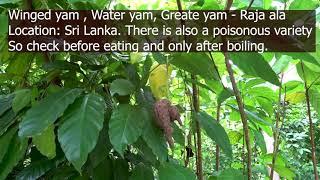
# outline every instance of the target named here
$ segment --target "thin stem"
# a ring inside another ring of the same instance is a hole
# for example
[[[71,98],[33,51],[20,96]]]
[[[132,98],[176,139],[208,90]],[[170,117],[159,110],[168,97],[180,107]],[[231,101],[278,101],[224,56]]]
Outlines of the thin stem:
[[[314,174],[315,180],[319,180],[317,168],[316,150],[315,145],[314,138],[314,131],[312,118],[311,113],[310,100],[310,96],[309,91],[311,86],[308,87],[307,82],[306,75],[304,70],[304,66],[302,61],[300,61],[301,63],[302,72],[304,77],[305,94],[306,98],[307,109],[307,113],[309,121],[310,140],[311,146],[311,148],[312,158]]]
[[[201,131],[200,126],[198,121],[196,119],[195,123],[196,127],[197,145],[197,174],[198,180],[203,180],[203,176],[202,161],[202,148],[201,135]],[[193,105],[195,113],[198,113],[199,111],[199,96],[198,89],[195,83],[192,83],[192,87],[193,91],[192,96],[193,101]],[[196,81],[196,76],[194,75],[192,75],[191,79],[195,81]]]
[[[274,172],[274,168],[277,155],[278,150],[277,148],[278,142],[279,126],[281,106],[282,99],[281,98],[282,92],[283,74],[281,74],[281,80],[279,89],[278,102],[278,109],[276,113],[276,123],[274,133],[274,138],[273,153],[271,169],[270,175],[270,179],[273,180]]]
[[[225,62],[227,69],[231,82],[232,86],[236,99],[238,105],[239,111],[243,126],[244,132],[244,136],[246,145],[247,153],[247,171],[248,179],[250,180],[252,176],[251,160],[252,150],[251,150],[249,130],[247,119],[245,112],[244,107],[240,93],[237,87],[235,79],[231,65],[229,61],[230,57],[229,59],[228,53],[224,53],[225,57]]]
[[[251,0],[247,8],[247,10],[249,10],[253,4],[254,2],[254,0]]]
[[[219,171],[220,159],[220,150],[219,145],[216,145],[216,149],[215,158],[216,156],[215,169],[217,171]],[[218,104],[217,109],[216,119],[219,123],[220,119],[220,112],[221,106],[222,105]]]

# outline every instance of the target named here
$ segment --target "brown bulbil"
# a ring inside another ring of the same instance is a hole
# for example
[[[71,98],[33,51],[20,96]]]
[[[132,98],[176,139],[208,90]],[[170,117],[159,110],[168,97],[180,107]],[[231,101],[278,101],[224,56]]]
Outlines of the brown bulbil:
[[[176,106],[172,106],[170,101],[166,99],[161,99],[154,104],[154,110],[156,122],[159,127],[164,131],[164,134],[168,143],[169,143],[170,147],[173,147],[174,144],[172,136],[173,130],[173,129],[171,126],[171,122],[174,122],[172,121],[177,120],[181,126],[182,124],[180,117],[180,114],[177,107]]]

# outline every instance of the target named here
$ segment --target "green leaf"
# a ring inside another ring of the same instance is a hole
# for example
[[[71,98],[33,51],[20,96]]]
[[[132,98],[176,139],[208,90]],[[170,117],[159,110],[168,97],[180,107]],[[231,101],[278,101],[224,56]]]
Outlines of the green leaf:
[[[316,85],[320,84],[320,73],[315,71],[314,71],[308,67],[306,63],[304,63],[302,64],[301,62],[296,65],[296,67],[297,71],[302,80],[304,80],[307,84],[308,86],[312,85]]]
[[[145,62],[144,62],[142,75],[140,85],[142,87],[146,85],[150,74],[150,70],[152,66],[153,62],[152,63],[151,55],[147,55]]]
[[[168,156],[168,151],[166,142],[164,138],[163,134],[159,128],[151,121],[153,119],[149,119],[146,123],[146,125],[144,128],[143,136],[142,136],[144,140],[148,146],[152,151],[158,158],[160,162],[163,162],[167,160]]]
[[[263,153],[267,153],[266,143],[262,134],[260,131],[254,131],[254,136],[256,140],[257,144],[260,148],[262,152]]]
[[[173,129],[173,133],[172,135],[175,141],[176,142],[182,146],[184,147],[185,145],[185,139],[184,134],[182,129],[180,129],[176,123],[173,123],[172,125]]]
[[[123,96],[131,94],[134,90],[134,85],[129,81],[125,79],[117,79],[115,80],[111,83],[110,88],[111,95],[117,94],[121,96]]]
[[[4,132],[5,134],[5,132],[17,119],[16,115],[11,108],[10,110],[8,110],[5,114],[0,117],[0,137]]]
[[[0,22],[2,22],[0,28],[0,36],[5,35],[8,31],[8,16],[5,14],[0,14]],[[0,1],[0,5],[2,2],[3,1]]]
[[[232,90],[228,89],[229,88],[225,88],[218,94],[217,103],[220,104],[221,104],[230,97],[234,95],[233,94]]]
[[[137,106],[133,106],[126,104],[120,104],[113,112],[111,118],[109,122],[109,136],[111,143],[114,147],[115,150],[123,156],[124,150],[125,150],[127,145],[130,144],[134,143],[142,133],[143,126],[148,119],[148,117],[147,113],[144,108],[139,107]]]
[[[69,70],[74,71],[81,72],[81,70],[78,64],[70,62],[63,60],[56,60],[52,62],[50,62],[45,64],[43,68],[45,68],[43,69],[47,71],[56,70]]]
[[[229,133],[228,131],[228,136],[230,140],[230,143],[233,145],[239,143],[240,140],[243,136],[243,134],[237,131],[230,131]]]
[[[75,102],[71,105],[68,108],[62,117],[62,124],[58,130],[58,139],[65,154],[67,158],[74,166],[81,173],[81,168],[86,161],[88,155],[94,148],[97,142],[99,135],[100,130],[103,128],[104,117],[105,105],[103,98],[98,95],[93,94],[89,94],[75,100]]]
[[[97,8],[101,9],[105,9],[104,8],[109,0],[68,0],[68,3],[81,3],[85,2],[92,3],[94,6],[95,4],[95,9]],[[87,3],[86,6],[88,6]]]
[[[131,175],[129,179],[130,180],[143,180],[141,179],[148,180],[154,180],[153,171],[150,167],[143,165],[145,164],[139,163],[133,170]]]
[[[113,161],[113,168],[114,180],[128,180],[129,178],[129,166],[127,161],[123,159],[119,158]]]
[[[219,123],[206,113],[204,112],[199,112],[196,117],[197,121],[199,121],[200,124],[202,128],[206,131],[207,135],[219,145],[227,156],[231,158],[232,158],[232,150],[231,146],[230,141],[226,132],[222,126]]]
[[[208,179],[211,180],[240,180],[247,179],[246,176],[244,176],[240,170],[229,168],[230,169],[226,169],[221,172],[218,176],[212,176]]]
[[[7,4],[12,3],[10,4],[15,4],[22,1],[20,0],[0,0],[0,4]]]
[[[55,122],[63,113],[69,105],[73,103],[76,98],[81,94],[82,90],[78,89],[63,89],[58,92],[50,95],[37,104],[29,110],[27,112],[25,116],[19,126],[19,136],[23,137],[32,136],[39,134],[45,129]]]
[[[6,179],[7,176],[18,163],[23,157],[25,153],[28,146],[28,142],[27,139],[20,139],[18,135],[14,136],[8,148],[8,150],[0,163],[0,179]]]
[[[108,157],[104,159],[101,160],[103,161],[96,166],[98,167],[94,167],[92,175],[92,179],[95,180],[103,180],[107,179],[109,180],[114,179],[113,177],[113,173],[112,160]]]
[[[307,53],[299,52],[290,52],[288,53],[283,53],[281,54],[285,54],[292,57],[292,58],[296,60],[300,60],[316,65],[318,67],[320,67],[320,64],[319,63],[314,56],[313,56],[309,53],[305,52]]]
[[[317,112],[319,118],[320,114],[320,94],[318,90],[311,88],[309,92],[311,93],[309,93],[311,104],[316,112]]]
[[[11,94],[7,95],[0,95],[0,117],[8,110],[12,107],[12,103],[14,96]]]
[[[22,169],[23,170],[19,172],[16,179],[19,180],[31,180],[38,179],[47,172],[55,166],[54,162],[50,160],[38,160],[40,161],[33,162],[28,166]]]
[[[287,55],[282,55],[280,56],[282,57],[278,58],[277,59],[273,66],[272,67],[273,70],[278,74],[282,72],[284,72],[285,68],[286,70],[287,68],[288,67],[290,62],[292,61],[292,57],[291,57]]]
[[[12,139],[15,134],[17,130],[17,127],[12,127],[14,128],[10,128],[6,133],[1,136],[0,137],[0,162],[2,162],[3,158],[8,150],[9,147]]]
[[[294,172],[290,169],[288,167],[275,165],[274,168],[275,171],[282,177],[283,177],[287,179],[293,179],[295,176]]]
[[[195,180],[196,178],[195,174],[192,171],[177,164],[172,163],[168,162],[165,162],[161,164],[159,170],[159,180]]]
[[[242,70],[245,74],[257,77],[259,77],[275,85],[280,85],[280,83],[278,77],[267,62],[264,60],[263,56],[257,53],[231,53],[231,59],[234,64]]]
[[[41,154],[48,157],[50,159],[54,158],[56,155],[56,147],[55,140],[54,127],[55,126],[51,125],[39,135],[34,136],[32,139],[33,144],[34,144]]]
[[[212,60],[210,58],[206,53],[178,53],[174,55],[173,56],[171,61],[170,59],[170,64],[172,64],[176,66],[177,67],[196,75],[200,75],[202,77],[206,79],[214,79],[218,80],[219,79]]]
[[[18,90],[14,92],[15,96],[12,103],[12,108],[15,113],[19,112],[21,110],[29,104],[31,100],[31,90],[29,89],[20,89],[22,90]]]
[[[308,3],[303,2],[305,1],[298,0],[294,0],[290,5],[289,9],[292,10],[312,10],[316,9],[317,6],[319,6],[319,1],[317,5],[317,2],[314,0],[309,0]]]

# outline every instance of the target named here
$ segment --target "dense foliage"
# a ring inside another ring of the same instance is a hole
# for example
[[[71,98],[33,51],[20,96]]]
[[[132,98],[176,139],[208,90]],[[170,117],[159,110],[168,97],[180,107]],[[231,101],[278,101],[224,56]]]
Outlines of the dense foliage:
[[[167,0],[143,1],[105,0],[82,1],[78,0],[25,0],[0,0],[0,174],[0,180],[7,179],[144,179],[176,180],[181,179],[241,179],[245,178],[262,179],[270,177],[270,171],[284,179],[317,179],[320,159],[320,123],[319,119],[320,107],[320,51],[313,53],[180,53],[129,53],[121,52],[99,53],[9,53],[7,49],[7,9],[18,8],[31,10],[50,9],[177,9],[180,2],[183,9],[222,10],[230,1],[233,9],[317,9],[320,4],[318,0],[301,1],[271,0],[236,0],[232,1],[218,0],[180,1]],[[164,98],[177,107],[181,116],[182,126],[172,119],[165,127],[158,126],[154,110],[154,104]],[[173,138],[173,146],[168,145],[168,132]]]

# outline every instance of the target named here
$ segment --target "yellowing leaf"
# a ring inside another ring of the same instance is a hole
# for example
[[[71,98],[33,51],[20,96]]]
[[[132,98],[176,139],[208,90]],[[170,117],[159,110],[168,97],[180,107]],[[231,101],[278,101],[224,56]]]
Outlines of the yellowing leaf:
[[[291,103],[292,104],[300,103],[300,102],[304,101],[305,97],[305,96],[304,92],[295,92],[297,93],[292,93],[287,95],[286,100],[287,101]]]
[[[170,76],[172,71],[172,69],[170,65],[162,64],[155,67],[156,68],[151,68],[152,72],[150,73],[149,80],[150,87],[153,94],[156,98],[156,99],[160,99],[164,97],[168,97],[169,81]]]

